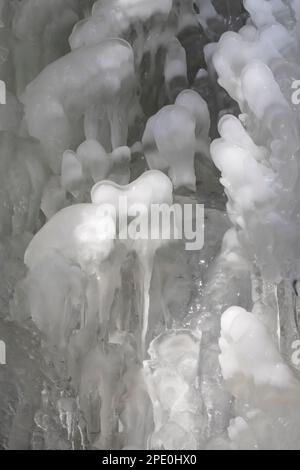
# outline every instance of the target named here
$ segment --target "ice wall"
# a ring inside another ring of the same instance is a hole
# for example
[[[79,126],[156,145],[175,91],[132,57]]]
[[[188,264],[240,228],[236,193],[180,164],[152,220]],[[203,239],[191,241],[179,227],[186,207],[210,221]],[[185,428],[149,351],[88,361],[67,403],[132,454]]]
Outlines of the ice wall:
[[[6,104],[0,105],[0,273],[0,336],[7,344],[8,368],[0,368],[0,448],[41,449],[288,449],[300,447],[296,439],[300,418],[298,364],[293,361],[295,341],[299,340],[299,115],[299,8],[296,0],[233,0],[226,2],[219,0],[24,0],[18,2],[0,1],[0,78],[7,86]],[[131,216],[122,229],[148,227],[146,212],[135,210],[161,204],[166,206],[205,203],[205,242],[202,251],[186,252],[184,241],[160,236],[156,239],[124,238],[118,221],[126,215],[119,203],[125,197]]]

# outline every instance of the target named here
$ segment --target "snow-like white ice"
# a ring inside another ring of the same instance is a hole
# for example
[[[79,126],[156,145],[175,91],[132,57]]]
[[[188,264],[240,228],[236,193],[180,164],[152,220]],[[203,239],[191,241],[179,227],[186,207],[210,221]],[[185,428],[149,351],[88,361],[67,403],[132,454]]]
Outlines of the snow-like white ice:
[[[300,215],[299,167],[300,127],[296,96],[299,86],[300,10],[298,0],[70,0],[5,0],[0,3],[0,78],[6,86],[5,104],[0,104],[0,342],[5,341],[7,366],[0,365],[0,448],[7,449],[298,449],[300,380],[297,347],[299,339]],[[146,223],[146,213],[154,204],[205,205],[205,241],[203,250],[188,252],[181,240],[122,238],[118,220],[126,215],[119,203],[125,197],[131,217],[124,226]],[[138,215],[137,206],[146,210]]]

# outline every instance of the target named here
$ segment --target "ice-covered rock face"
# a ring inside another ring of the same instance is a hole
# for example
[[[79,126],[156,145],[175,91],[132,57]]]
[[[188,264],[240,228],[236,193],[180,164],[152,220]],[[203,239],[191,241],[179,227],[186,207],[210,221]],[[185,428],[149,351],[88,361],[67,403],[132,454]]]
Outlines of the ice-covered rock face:
[[[190,90],[185,90],[178,95],[174,105],[166,106],[148,121],[145,130],[142,140],[146,159],[149,167],[153,169],[158,169],[167,171],[176,189],[183,187],[195,191],[196,187],[195,162],[195,154],[197,149],[204,153],[207,152],[207,147],[209,139],[210,120],[207,105],[203,99],[196,93]]]
[[[106,111],[110,127],[110,141],[113,149],[127,143],[128,123],[125,117],[127,107],[130,103],[134,93],[134,73],[133,54],[130,45],[121,39],[112,39],[96,45],[74,51],[47,66],[35,80],[28,85],[22,99],[25,109],[26,124],[30,135],[41,141],[47,155],[49,165],[55,172],[59,172],[62,154],[66,149],[75,145],[83,134],[82,119],[91,109],[95,109],[94,126],[97,127],[97,122]]]
[[[3,367],[0,347],[0,449],[144,449],[185,450],[208,449],[299,449],[299,323],[300,301],[299,223],[300,205],[299,180],[299,88],[300,8],[297,0],[25,0],[0,0],[0,107],[0,346],[6,346],[7,365]],[[205,243],[202,251],[186,251],[182,240],[173,240],[179,232],[180,213],[200,203],[205,203]],[[152,208],[164,209],[153,221]]]
[[[108,37],[122,37],[133,23],[145,22],[154,15],[161,15],[168,16],[172,7],[172,0],[154,0],[150,2],[146,2],[143,0],[110,0],[100,1],[94,3],[91,17],[78,23],[75,27],[70,37],[70,44],[72,49],[78,48],[88,44],[95,44]]]

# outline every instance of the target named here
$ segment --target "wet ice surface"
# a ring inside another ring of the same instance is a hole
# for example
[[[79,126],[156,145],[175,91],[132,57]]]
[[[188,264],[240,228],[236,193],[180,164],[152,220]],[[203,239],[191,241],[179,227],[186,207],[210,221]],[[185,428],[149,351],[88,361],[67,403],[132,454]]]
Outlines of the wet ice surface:
[[[299,338],[299,162],[299,120],[297,104],[290,102],[295,80],[300,79],[298,60],[300,11],[297,1],[263,0],[228,1],[210,0],[23,0],[16,3],[5,0],[1,2],[0,78],[7,84],[6,104],[0,105],[0,340],[6,344],[7,365],[0,365],[0,447],[6,449],[287,449],[299,447],[297,437],[300,426],[297,349],[293,346]],[[154,204],[205,204],[205,237],[203,250],[186,251],[184,241],[146,240],[113,240],[118,230],[113,214],[100,212],[107,202],[122,216],[119,200],[126,195],[129,207],[139,204],[147,208]]]

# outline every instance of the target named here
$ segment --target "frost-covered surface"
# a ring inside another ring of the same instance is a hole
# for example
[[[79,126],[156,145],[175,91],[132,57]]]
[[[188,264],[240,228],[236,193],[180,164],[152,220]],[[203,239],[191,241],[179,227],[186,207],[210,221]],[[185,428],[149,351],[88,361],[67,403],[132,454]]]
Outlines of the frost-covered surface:
[[[0,338],[6,344],[6,365],[0,365],[0,449],[299,449],[300,414],[299,341],[300,284],[299,229],[299,151],[300,9],[298,0],[19,0],[0,1],[0,78],[7,86],[6,104],[0,104]],[[205,244],[201,251],[186,251],[183,241],[114,239],[119,230],[112,213],[101,211],[109,203],[123,217],[118,201],[125,196],[130,207],[139,204],[148,209],[154,204],[205,204]]]

